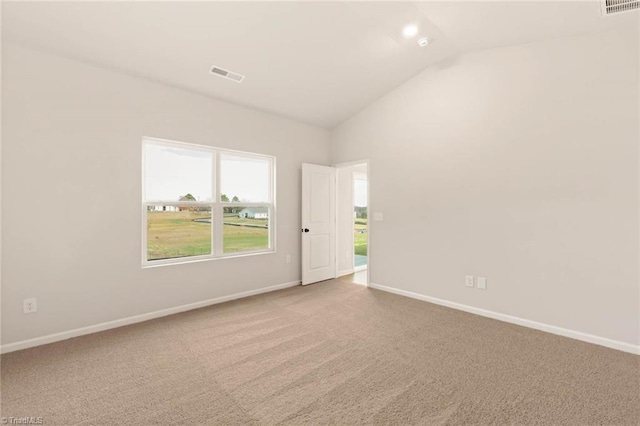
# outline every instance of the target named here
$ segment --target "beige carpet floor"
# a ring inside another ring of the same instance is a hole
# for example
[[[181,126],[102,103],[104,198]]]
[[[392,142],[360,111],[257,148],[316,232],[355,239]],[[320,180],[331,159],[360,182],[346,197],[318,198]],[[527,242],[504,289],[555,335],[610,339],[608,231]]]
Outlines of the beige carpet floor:
[[[580,425],[640,424],[640,357],[335,280],[304,287],[296,287],[1,356],[2,416],[41,416],[46,424],[82,425],[265,424],[509,424]]]

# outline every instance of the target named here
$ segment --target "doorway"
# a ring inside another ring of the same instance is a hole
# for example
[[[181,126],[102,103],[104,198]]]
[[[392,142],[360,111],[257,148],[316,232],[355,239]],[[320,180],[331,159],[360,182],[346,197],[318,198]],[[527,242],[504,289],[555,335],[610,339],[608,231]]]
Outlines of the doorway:
[[[338,276],[345,280],[358,284],[367,285],[369,281],[370,260],[369,194],[368,160],[336,165],[337,173],[336,184],[337,200],[336,217],[337,227],[336,250]]]
[[[367,269],[368,259],[368,210],[367,189],[368,183],[366,170],[364,171],[353,171],[353,207],[354,223],[353,238],[354,258],[354,272],[359,272]]]

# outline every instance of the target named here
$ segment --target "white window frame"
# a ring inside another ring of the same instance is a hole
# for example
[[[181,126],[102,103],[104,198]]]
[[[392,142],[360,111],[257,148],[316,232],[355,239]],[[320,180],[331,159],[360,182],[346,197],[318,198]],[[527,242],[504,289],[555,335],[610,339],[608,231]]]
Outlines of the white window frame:
[[[247,152],[175,141],[151,137],[142,137],[142,267],[152,267],[166,265],[180,264],[211,260],[250,256],[277,252],[276,247],[276,196],[275,192],[276,166],[276,160],[275,156]],[[147,201],[146,197],[145,166],[146,168],[145,148],[147,143],[183,149],[203,151],[211,153],[213,158],[212,171],[212,188],[211,201],[202,202],[198,201],[184,202],[169,200],[161,200]],[[211,225],[212,253],[207,255],[190,256],[167,259],[147,260],[147,216],[149,207],[158,205],[179,207],[184,206],[200,207],[205,206],[211,208]],[[221,193],[220,189],[221,177],[220,173],[221,158],[225,154],[269,161],[268,202],[220,202]],[[223,253],[223,208],[238,206],[246,208],[255,207],[266,207],[268,211],[268,248],[264,249],[227,253]]]

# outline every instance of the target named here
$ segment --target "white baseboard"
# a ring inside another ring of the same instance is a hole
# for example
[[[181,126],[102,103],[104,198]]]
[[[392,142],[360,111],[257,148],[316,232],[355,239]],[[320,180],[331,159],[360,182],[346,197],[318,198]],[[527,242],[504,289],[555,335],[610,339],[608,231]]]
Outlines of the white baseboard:
[[[408,291],[373,283],[370,283],[369,287],[383,291],[428,302],[447,307],[490,318],[558,335],[630,353],[640,355],[640,345],[636,345],[576,331],[521,318],[495,312],[428,296]]]
[[[80,336],[124,326],[183,312],[242,298],[274,291],[299,285],[301,281],[293,281],[263,288],[234,294],[192,303],[120,319],[62,332],[56,333],[3,345],[0,348],[2,354],[60,341]]]

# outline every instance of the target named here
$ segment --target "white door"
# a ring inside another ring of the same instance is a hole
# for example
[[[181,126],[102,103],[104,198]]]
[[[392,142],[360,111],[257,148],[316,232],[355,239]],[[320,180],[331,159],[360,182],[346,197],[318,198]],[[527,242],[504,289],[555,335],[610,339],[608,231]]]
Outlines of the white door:
[[[336,175],[335,168],[304,163],[302,167],[302,227],[301,231],[302,241],[302,284],[304,285],[337,277],[336,276],[335,259],[335,187]]]

